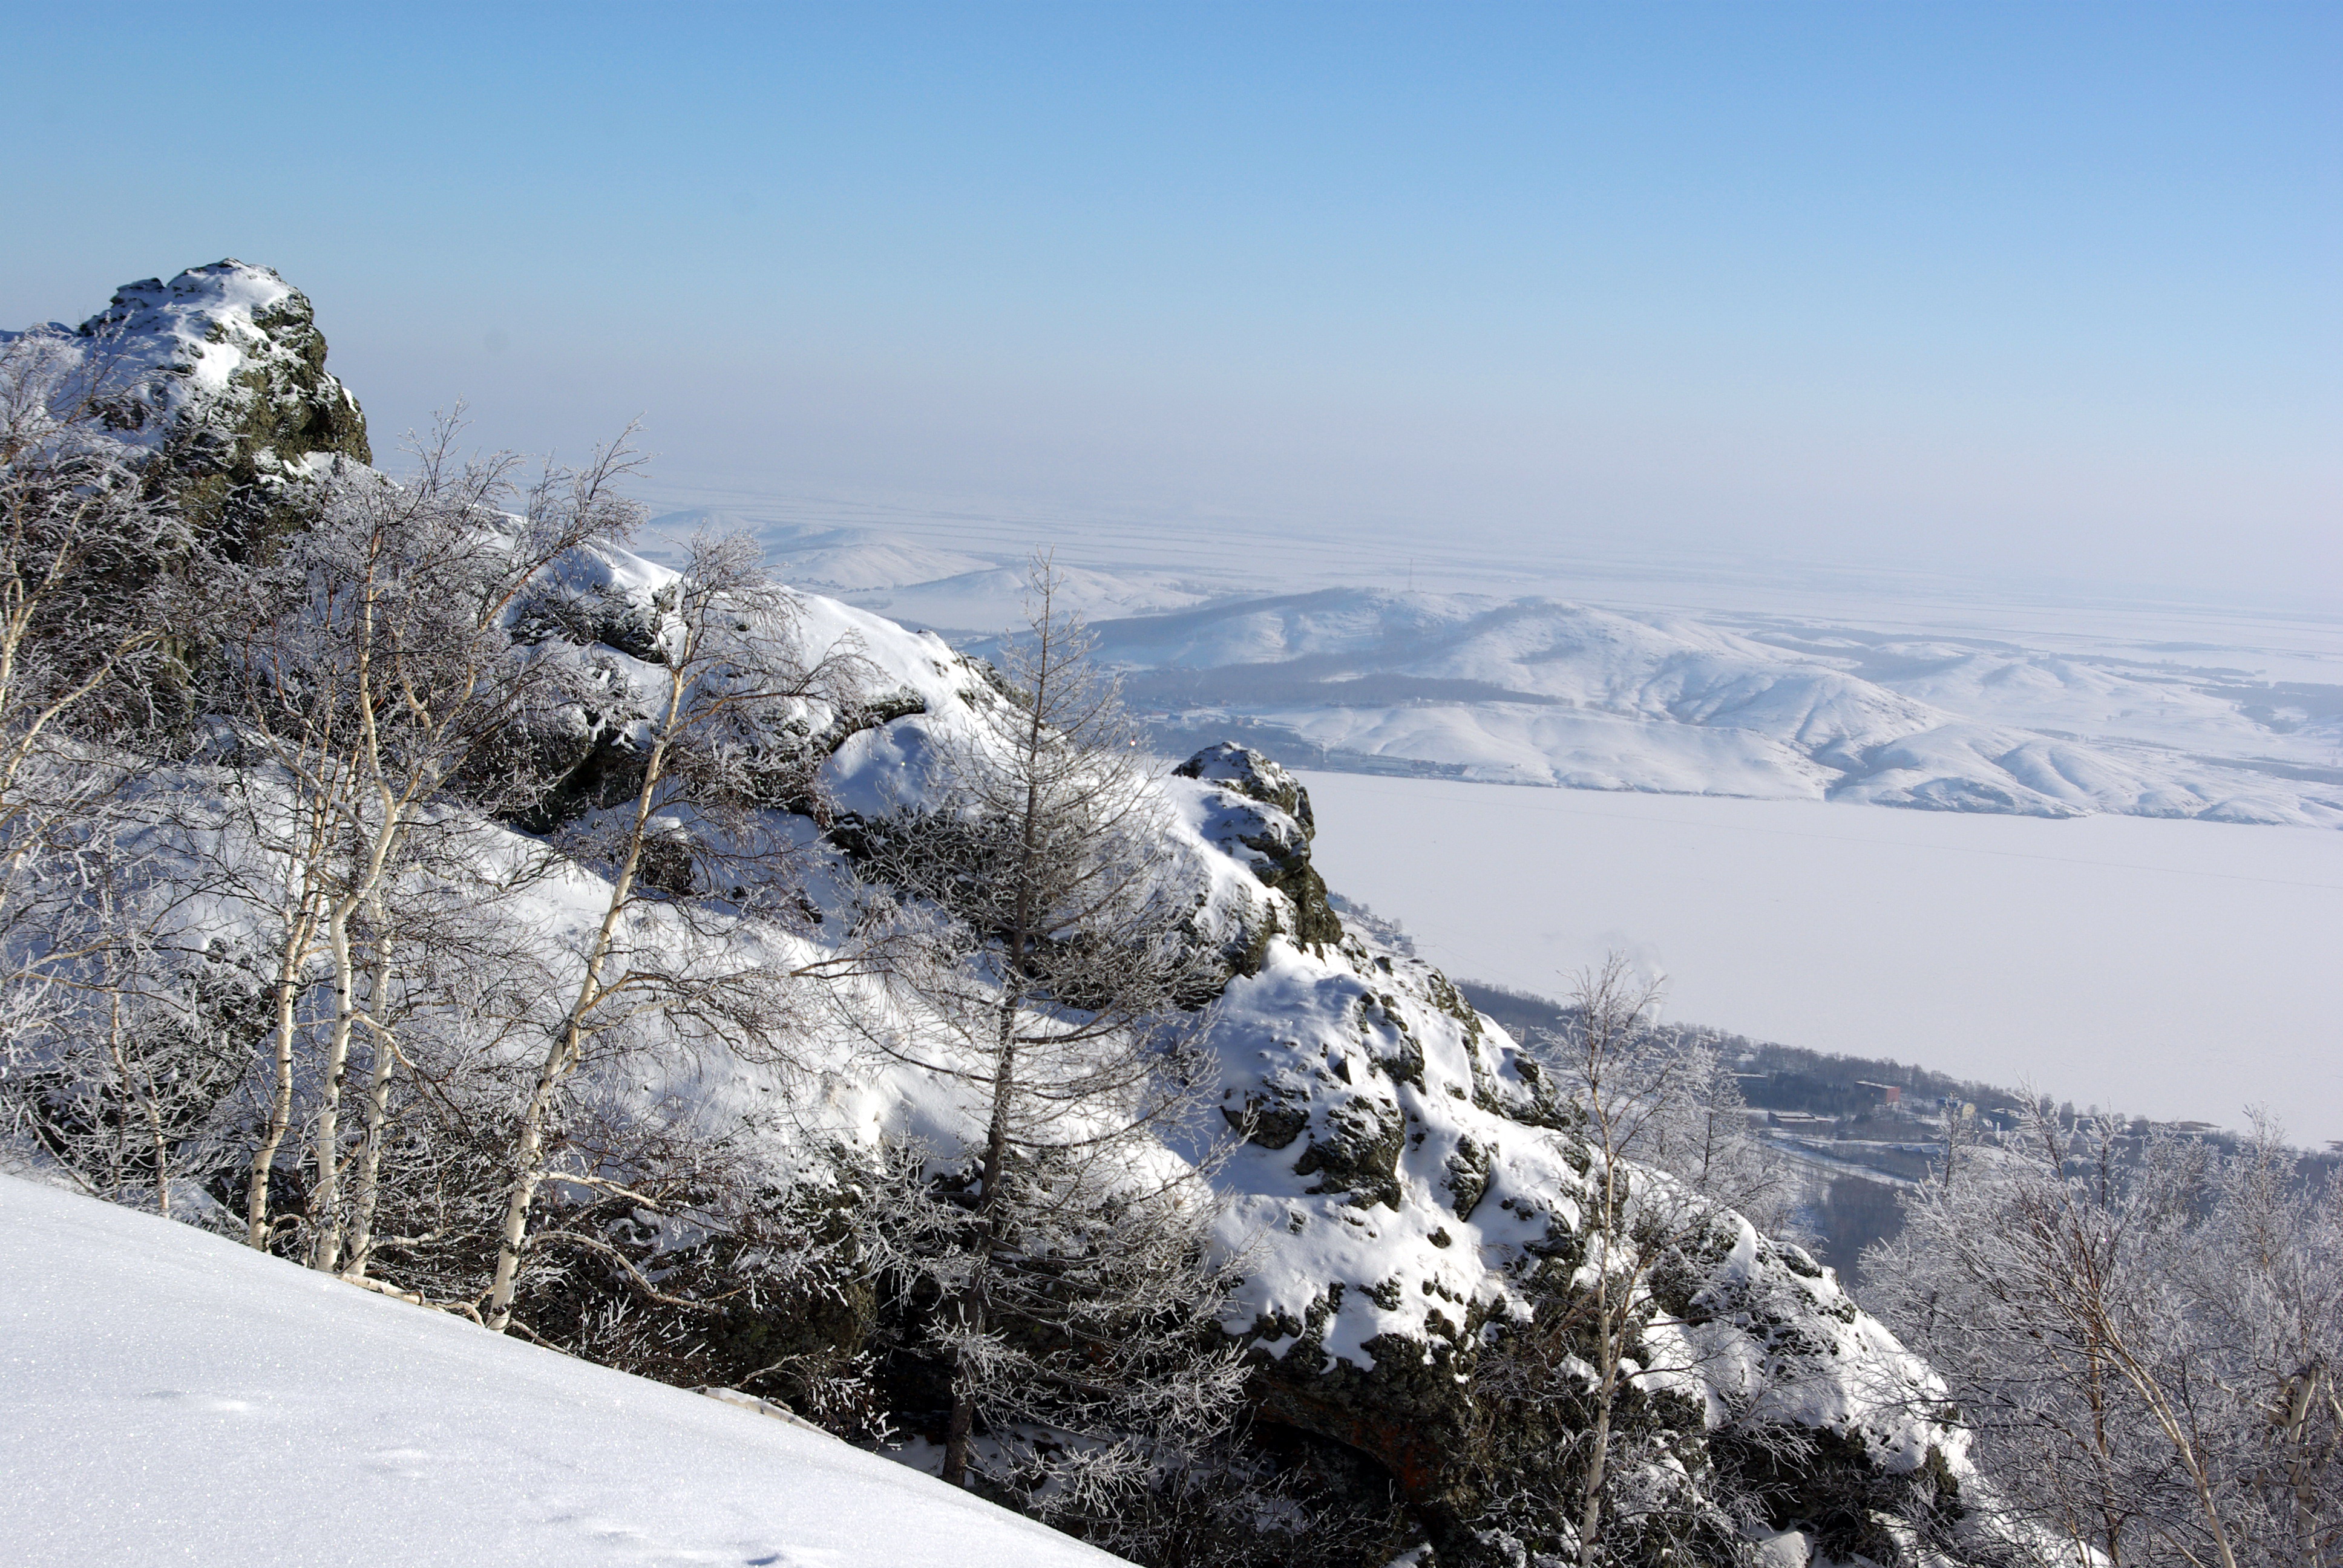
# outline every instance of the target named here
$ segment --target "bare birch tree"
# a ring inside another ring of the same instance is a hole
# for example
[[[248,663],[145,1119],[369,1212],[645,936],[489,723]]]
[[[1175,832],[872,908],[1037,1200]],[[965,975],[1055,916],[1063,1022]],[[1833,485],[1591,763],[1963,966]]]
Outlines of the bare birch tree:
[[[117,866],[126,824],[121,792],[139,773],[142,759],[116,742],[128,733],[156,738],[158,691],[177,669],[176,637],[209,579],[212,562],[173,510],[145,485],[145,455],[106,427],[109,347],[28,333],[0,347],[0,1085],[20,1134],[31,1130],[68,1169],[97,1152],[111,1117],[142,1120],[176,1095],[171,1068],[145,1062],[139,1044],[170,987],[146,985],[132,960],[152,947],[146,931],[114,923],[148,902]],[[149,1191],[167,1203],[168,1175]]]
[[[515,460],[456,461],[452,420],[418,450],[418,471],[404,485],[366,471],[345,476],[325,492],[317,516],[247,570],[224,640],[219,705],[233,739],[226,757],[242,809],[236,842],[256,847],[271,873],[259,894],[278,933],[265,1115],[246,1185],[246,1241],[265,1248],[271,1233],[270,1181],[292,1121],[300,1012],[315,963],[322,957],[333,993],[325,1007],[316,1124],[313,1262],[329,1270],[338,1265],[341,1082],[369,994],[353,941],[354,924],[367,911],[383,926],[382,900],[419,811],[466,773],[473,758],[527,723],[528,707],[562,699],[551,665],[515,656],[507,623],[518,597],[554,561],[594,537],[624,537],[636,515],[613,492],[632,460],[614,443],[579,472],[548,471],[518,517],[503,514]]]
[[[1614,953],[1576,979],[1571,994],[1575,1038],[1554,1041],[1561,1074],[1590,1153],[1591,1211],[1583,1226],[1587,1255],[1574,1282],[1581,1291],[1569,1313],[1580,1340],[1593,1351],[1576,1524],[1579,1563],[1584,1565],[1600,1561],[1614,1422],[1627,1373],[1626,1363],[1648,1310],[1648,1277],[1664,1258],[1664,1238],[1651,1234],[1649,1217],[1636,1212],[1640,1175],[1628,1165],[1632,1150],[1656,1135],[1691,1067],[1655,1037],[1656,1013],[1664,993],[1659,981],[1637,977],[1624,956]]]
[[[749,1056],[781,1056],[799,1020],[789,985],[806,971],[779,963],[743,923],[778,919],[792,902],[795,840],[773,820],[777,808],[818,793],[816,734],[854,704],[868,666],[851,643],[808,648],[793,599],[764,576],[753,539],[737,536],[696,540],[682,575],[655,597],[653,624],[633,678],[647,688],[629,763],[639,770],[626,797],[591,809],[556,839],[565,856],[607,878],[595,922],[575,949],[576,974],[518,1113],[485,1321],[499,1332],[510,1325],[532,1208],[548,1172],[549,1137],[565,1084],[600,1049],[622,1044],[645,1029],[679,1043],[696,1035]]]
[[[96,703],[111,704],[109,729],[139,721],[152,684],[136,679],[164,659],[201,586],[200,554],[183,520],[142,485],[141,454],[122,445],[104,426],[103,351],[62,361],[49,338],[27,334],[0,348],[0,841],[10,865],[34,842],[22,820],[42,794],[33,789],[37,773],[58,806],[88,793],[105,769],[45,768],[77,711]]]
[[[1946,1376],[1978,1433],[1977,1457],[2026,1523],[2074,1553],[2110,1564],[2331,1564],[2343,1540],[2343,1414],[2331,1373],[2343,1347],[2343,1249],[2330,1186],[2312,1186],[2267,1123],[2237,1155],[2168,1134],[2133,1135],[2117,1117],[2087,1119],[2071,1131],[2045,1105],[2032,1104],[2008,1146],[1971,1151],[1952,1180],[1907,1192],[1906,1231],[1865,1258],[1885,1317]]]
[[[1571,1236],[1525,1280],[1530,1317],[1503,1324],[1474,1376],[1494,1452],[1508,1454],[1503,1473],[1485,1478],[1493,1512],[1585,1564],[1722,1550],[1733,1534],[1738,1481],[1715,1468],[1715,1452],[1735,1442],[1785,1461],[1805,1442],[1781,1414],[1785,1392],[1811,1371],[1797,1353],[1769,1348],[1754,1356],[1716,1349],[1746,1340],[1745,1328],[1804,1308],[1799,1301],[1772,1301],[1765,1271],[1744,1278],[1725,1266],[1740,1245],[1744,1218],[1759,1227],[1761,1255],[1781,1250],[1763,1233],[1786,1218],[1795,1189],[1783,1167],[1750,1136],[1736,1085],[1709,1047],[1659,1022],[1663,988],[1616,953],[1574,978],[1566,1024],[1534,1040],[1555,1097],[1552,1111],[1584,1166],[1585,1191]],[[1704,1431],[1702,1412],[1669,1405],[1667,1392],[1690,1379],[1714,1387],[1730,1412],[1726,1427]],[[1717,1355],[1733,1366],[1731,1377],[1708,1377]]]

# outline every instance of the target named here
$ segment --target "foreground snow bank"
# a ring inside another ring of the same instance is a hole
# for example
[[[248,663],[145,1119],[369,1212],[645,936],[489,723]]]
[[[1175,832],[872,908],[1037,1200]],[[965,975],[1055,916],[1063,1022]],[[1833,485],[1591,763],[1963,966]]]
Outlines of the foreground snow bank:
[[[47,1564],[397,1563],[403,1565],[721,1563],[832,1568],[933,1563],[960,1568],[1104,1564],[1117,1560],[921,1475],[788,1422],[488,1334],[468,1322],[384,1299],[188,1228],[0,1175],[0,1533],[13,1560]]]

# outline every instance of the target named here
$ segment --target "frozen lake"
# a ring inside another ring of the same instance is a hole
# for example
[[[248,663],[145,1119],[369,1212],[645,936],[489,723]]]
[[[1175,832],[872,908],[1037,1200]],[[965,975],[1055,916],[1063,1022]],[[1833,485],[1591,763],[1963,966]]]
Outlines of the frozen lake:
[[[2298,1143],[2343,1139],[2343,831],[2116,817],[2058,820],[1777,800],[1614,793],[1311,771],[1305,775],[1320,826],[1315,859],[1332,888],[1404,924],[1425,956],[1454,975],[1559,995],[1569,972],[1616,947],[1669,975],[1671,1016],[1805,1048],[1888,1057],[2141,1115],[2240,1124],[2247,1104],[2272,1106]]]

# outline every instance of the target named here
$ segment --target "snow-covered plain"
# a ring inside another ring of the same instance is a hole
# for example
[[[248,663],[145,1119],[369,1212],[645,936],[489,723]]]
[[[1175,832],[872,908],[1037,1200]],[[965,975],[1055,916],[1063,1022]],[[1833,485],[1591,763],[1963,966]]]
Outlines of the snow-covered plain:
[[[1454,974],[1554,995],[1570,971],[1616,947],[1669,975],[1673,1016],[1812,1049],[1883,1056],[2145,1115],[2241,1124],[2248,1104],[2270,1106],[2299,1142],[2343,1138],[2343,833],[2104,816],[2074,820],[1545,789],[1316,772],[1305,775],[1319,826],[1313,858],[1332,888],[1404,924],[1425,956]]]
[[[194,1563],[323,1568],[325,1564],[769,1564],[779,1568],[1071,1568],[1117,1560],[914,1472],[785,1421],[582,1362],[361,1290],[190,1228],[0,1175],[0,1560],[52,1568]]]

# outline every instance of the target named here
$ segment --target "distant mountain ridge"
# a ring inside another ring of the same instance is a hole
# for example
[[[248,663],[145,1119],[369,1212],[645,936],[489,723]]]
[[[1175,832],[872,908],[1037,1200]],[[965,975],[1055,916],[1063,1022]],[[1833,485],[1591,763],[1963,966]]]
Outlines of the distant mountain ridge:
[[[1290,765],[1572,788],[1839,801],[2056,818],[2104,813],[2250,823],[2343,827],[2343,642],[2307,620],[2279,632],[2288,648],[2171,638],[2196,624],[2135,611],[2069,631],[2045,625],[2039,607],[1935,606],[1919,618],[1890,602],[1882,623],[1772,610],[1664,610],[1514,591],[1415,591],[1379,559],[1297,539],[1231,555],[1208,529],[1182,569],[1168,536],[1142,542],[1127,528],[1058,546],[1059,563],[1166,750],[1177,755],[1231,734]],[[679,528],[713,518],[760,527],[773,558],[793,580],[984,651],[1018,608],[1018,557],[1001,550],[1002,520],[974,519],[963,542],[932,521],[913,534],[708,511],[675,514]],[[1486,560],[1442,575],[1429,553],[1421,578],[1513,582]],[[2278,679],[2247,667],[2276,662]]]
[[[2297,759],[2257,757],[2245,749],[2287,749],[2295,730],[2248,716],[2220,685],[2236,672],[2122,671],[2094,661],[2045,659],[2021,649],[1940,639],[1906,653],[1846,637],[1755,636],[1680,614],[1624,612],[1557,601],[1335,588],[1101,623],[1101,650],[1127,668],[1130,695],[1168,729],[1192,729],[1210,716],[1258,726],[1254,742],[1293,760],[1337,767],[1372,760],[1423,763],[1454,777],[1580,788],[1790,798],[2058,817],[2102,811],[2225,821],[2343,826],[2343,770],[2317,766],[2313,746],[2294,747]],[[1996,708],[2101,727],[2162,704],[2139,738],[2076,736],[1972,717]],[[2155,736],[2190,724],[2229,755],[2187,751]]]

